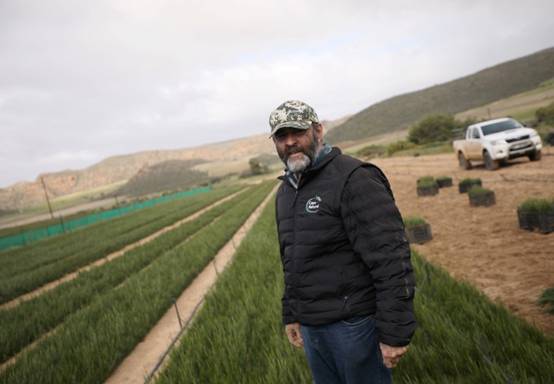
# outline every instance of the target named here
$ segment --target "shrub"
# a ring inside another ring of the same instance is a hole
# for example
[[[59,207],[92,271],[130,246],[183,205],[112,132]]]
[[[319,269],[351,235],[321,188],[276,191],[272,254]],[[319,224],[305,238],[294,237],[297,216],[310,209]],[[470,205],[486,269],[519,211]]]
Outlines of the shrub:
[[[431,240],[432,240],[432,236],[431,227],[424,219],[418,216],[411,216],[404,219],[405,231],[406,236],[408,240],[411,244],[423,244]]]
[[[453,132],[458,126],[458,124],[453,116],[447,115],[437,114],[428,116],[410,128],[408,138],[410,142],[417,144],[423,144],[432,142],[449,140],[452,138]]]
[[[417,181],[418,183],[423,182],[429,182],[434,180],[434,177],[430,176],[424,176],[419,178],[418,179]]]
[[[407,228],[411,228],[415,226],[427,224],[427,223],[422,217],[418,216],[409,216],[403,219],[405,227]]]
[[[375,145],[373,144],[360,149],[357,153],[358,156],[374,158],[375,157],[380,157],[386,154],[387,153],[387,149],[385,146],[381,145]]]
[[[478,185],[473,185],[468,192],[469,201],[471,206],[483,206],[487,207],[495,204],[496,200],[494,191],[482,187]]]
[[[535,198],[529,198],[519,205],[518,209],[524,212],[533,213],[541,213],[554,212],[554,198],[547,199]]]
[[[477,178],[466,178],[459,182],[459,192],[462,193],[467,192],[472,186],[476,185],[481,186],[482,184],[481,179]]]
[[[469,189],[468,193],[470,197],[477,197],[487,195],[493,192],[492,190],[484,188],[478,185],[474,185]]]
[[[436,182],[437,182],[440,188],[450,186],[452,186],[452,178],[447,176],[441,176],[436,178]]]
[[[537,109],[535,113],[536,119],[538,123],[543,123],[551,125],[554,125],[554,102],[553,102],[548,105],[544,107]]]
[[[417,196],[433,196],[439,193],[439,185],[433,177],[429,176],[425,176],[417,179]]]
[[[259,160],[255,158],[251,158],[250,160],[249,158],[249,164],[250,170],[252,175],[257,175],[264,174],[269,172],[269,167],[268,165],[263,163]]]
[[[392,143],[387,146],[386,150],[386,154],[389,156],[397,152],[404,150],[410,149],[415,147],[415,144],[404,140],[400,140]]]
[[[552,131],[544,134],[544,137],[542,134],[541,137],[544,142],[551,146],[554,146],[554,131]]]
[[[417,187],[420,188],[427,188],[438,187],[437,181],[432,177],[430,176],[426,176],[419,178],[417,181]]]

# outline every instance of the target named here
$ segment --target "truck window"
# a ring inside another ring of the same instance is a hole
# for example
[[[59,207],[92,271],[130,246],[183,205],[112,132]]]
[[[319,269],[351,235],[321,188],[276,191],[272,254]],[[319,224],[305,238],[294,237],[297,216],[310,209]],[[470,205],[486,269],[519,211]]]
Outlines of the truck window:
[[[520,123],[513,119],[509,119],[507,120],[482,126],[483,133],[485,136],[488,135],[508,130],[519,128],[523,127]]]
[[[472,134],[472,138],[477,139],[481,138],[480,137],[479,131],[478,128],[473,128]]]

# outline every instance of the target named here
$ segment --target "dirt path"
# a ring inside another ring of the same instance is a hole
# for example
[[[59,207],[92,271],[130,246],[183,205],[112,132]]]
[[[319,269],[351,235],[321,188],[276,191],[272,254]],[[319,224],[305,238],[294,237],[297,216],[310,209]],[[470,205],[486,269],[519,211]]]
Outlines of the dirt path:
[[[256,221],[274,193],[276,187],[255,210],[237,231],[232,238],[217,254],[214,258],[183,292],[176,301],[175,306],[171,307],[152,329],[119,366],[106,382],[107,384],[136,383],[144,383],[147,377],[160,371],[166,363],[169,350],[178,345],[178,339],[187,328],[210,289],[216,282],[219,275],[229,264],[242,240]]]
[[[68,274],[57,280],[48,283],[26,294],[20,296],[10,301],[0,305],[0,310],[14,307],[25,301],[32,299],[56,287],[61,284],[74,279],[81,273],[102,265],[115,259],[121,256],[127,252],[137,247],[145,244],[153,240],[163,234],[185,223],[195,219],[207,211],[231,199],[245,190],[241,190],[220,200],[173,224],[163,228],[156,232],[134,243],[128,245],[123,248],[77,270]]]
[[[546,288],[554,286],[554,233],[546,235],[518,229],[516,207],[528,197],[554,197],[554,149],[547,147],[540,162],[530,162],[525,158],[513,160],[510,165],[493,172],[485,170],[482,166],[468,171],[458,168],[454,154],[448,154],[418,157],[404,157],[372,160],[381,167],[390,179],[397,202],[403,216],[416,215],[424,217],[432,226],[433,240],[425,245],[414,245],[428,260],[443,267],[455,278],[467,281],[481,290],[491,299],[502,303],[515,314],[533,324],[547,334],[554,334],[554,316],[546,314],[535,302]],[[494,190],[496,195],[496,205],[488,208],[480,207],[470,207],[467,194],[460,194],[457,189],[458,182],[465,177],[481,177],[484,187]],[[416,179],[424,175],[453,177],[454,187],[441,189],[439,195],[431,197],[416,197]]]

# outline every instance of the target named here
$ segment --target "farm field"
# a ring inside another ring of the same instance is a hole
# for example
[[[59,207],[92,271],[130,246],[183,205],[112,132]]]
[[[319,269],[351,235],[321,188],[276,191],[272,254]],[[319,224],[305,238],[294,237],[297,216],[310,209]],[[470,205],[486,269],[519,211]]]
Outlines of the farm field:
[[[420,252],[431,262],[446,269],[456,279],[469,282],[485,293],[491,300],[500,302],[516,315],[534,325],[546,333],[554,336],[554,317],[545,313],[535,302],[546,288],[554,286],[554,234],[547,235],[518,229],[516,207],[529,197],[554,197],[554,148],[548,147],[543,150],[542,161],[531,162],[526,158],[511,160],[510,165],[491,172],[478,165],[470,171],[459,168],[454,154],[446,154],[415,157],[402,157],[371,160],[381,167],[390,180],[398,205],[403,216],[420,215],[432,225],[433,241],[422,245],[413,245],[414,249]],[[494,190],[496,195],[496,205],[489,207],[470,207],[467,194],[459,194],[456,183],[467,177],[482,179],[484,187]],[[416,197],[416,179],[425,175],[436,176],[449,176],[453,178],[454,187],[440,189],[439,195],[428,197]]]
[[[495,172],[487,171],[481,165],[469,171],[459,169],[454,154],[378,159],[374,161],[388,176],[403,216],[420,215],[432,225],[434,239],[425,245],[413,245],[413,260],[417,278],[416,309],[419,327],[408,355],[394,372],[396,383],[482,382],[554,382],[554,357],[553,320],[535,302],[543,290],[554,285],[553,236],[519,230],[515,208],[528,197],[550,197],[554,188],[554,151],[548,147],[540,161],[517,160]],[[80,274],[76,278],[14,308],[0,309],[0,383],[68,382],[92,383],[105,381],[167,311],[179,295],[231,237],[276,184],[270,181],[241,192],[216,207],[105,264]],[[234,262],[223,273],[157,379],[161,383],[309,383],[310,377],[302,351],[291,347],[285,337],[281,320],[282,273],[276,236],[273,206],[271,202],[238,249]],[[457,182],[466,177],[481,178],[484,186],[496,192],[497,205],[487,208],[469,206],[467,195],[458,193]],[[20,265],[0,253],[0,259],[20,277],[46,265],[66,262],[65,256],[42,260],[38,251],[34,251]],[[416,196],[416,179],[425,175],[454,177],[454,187],[442,189],[437,196],[421,198]],[[238,191],[238,187],[224,190],[207,201],[190,199],[164,215],[181,218]],[[25,265],[26,260],[36,260],[35,264]]]
[[[162,228],[172,224],[192,213],[216,201],[230,192],[238,190],[238,187],[230,190],[224,189],[142,210],[107,222],[101,222],[79,230],[39,241],[30,245],[0,252],[0,303],[5,303],[79,268],[97,260]],[[99,237],[104,241],[98,242]]]
[[[13,364],[5,365],[0,370],[0,382],[28,383],[35,382],[97,382],[105,380],[109,374],[172,303],[173,298],[180,293],[241,224],[268,193],[275,183],[271,182],[254,187],[204,214],[197,219],[161,236],[143,247],[159,247],[137,254],[141,248],[137,248],[134,255],[127,255],[84,274],[88,277],[70,286],[54,290],[39,298],[50,297],[59,304],[70,300],[60,300],[59,295],[64,295],[66,291],[74,293],[73,301],[88,300],[82,308],[78,307],[49,335],[19,355]],[[88,284],[89,292],[79,292],[79,288]],[[9,317],[14,309],[0,313]],[[37,317],[48,317],[45,313],[36,313]],[[4,333],[2,338],[10,339],[9,333]],[[142,265],[136,266],[136,260],[142,260]],[[95,335],[89,339],[81,335]],[[31,301],[23,304],[15,310],[20,309]],[[29,320],[29,332],[33,325]],[[110,288],[102,289],[102,284]],[[43,312],[49,310],[42,306]]]
[[[311,379],[302,351],[289,345],[281,321],[281,300],[283,282],[274,219],[274,206],[270,204],[239,248],[234,262],[221,277],[191,327],[182,339],[180,345],[171,355],[171,361],[158,377],[156,383],[310,383]],[[415,303],[419,326],[408,354],[394,371],[395,383],[424,383],[469,382],[475,383],[528,382],[544,383],[554,381],[554,340],[544,336],[541,332],[515,317],[504,308],[493,303],[468,284],[458,282],[414,252],[413,259],[418,285]]]
[[[75,280],[66,283],[41,296],[23,303],[16,308],[10,310],[0,311],[0,323],[4,325],[0,330],[0,363],[5,361],[19,352],[26,346],[63,321],[65,317],[90,303],[96,296],[101,295],[120,284],[129,276],[148,266],[158,257],[182,243],[189,237],[228,210],[232,205],[245,199],[247,195],[243,193],[227,202],[211,209],[192,222],[185,223],[175,229],[165,233],[155,240],[126,252],[124,256],[79,275]]]

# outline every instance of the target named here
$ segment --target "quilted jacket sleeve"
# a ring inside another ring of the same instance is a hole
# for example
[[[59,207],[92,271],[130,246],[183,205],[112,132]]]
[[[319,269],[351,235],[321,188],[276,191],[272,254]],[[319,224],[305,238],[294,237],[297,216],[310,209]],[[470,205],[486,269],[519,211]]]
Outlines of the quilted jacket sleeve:
[[[416,321],[413,308],[413,301],[415,289],[415,280],[411,262],[409,244],[405,235],[403,222],[386,178],[379,168],[372,166],[357,167],[353,172],[345,185],[341,199],[341,213],[349,239],[356,253],[360,255],[364,262],[368,267],[375,286],[377,310],[375,317],[380,342],[393,346],[403,346],[409,344],[416,327]]]

